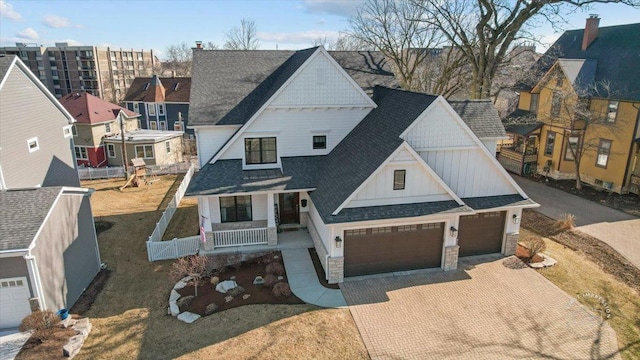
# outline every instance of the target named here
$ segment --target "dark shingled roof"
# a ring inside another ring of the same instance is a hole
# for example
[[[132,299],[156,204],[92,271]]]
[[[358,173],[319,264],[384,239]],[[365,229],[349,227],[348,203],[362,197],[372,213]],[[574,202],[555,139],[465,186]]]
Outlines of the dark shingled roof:
[[[30,245],[56,199],[62,190],[62,187],[44,187],[42,188],[7,190],[0,191],[0,251],[27,249]]]
[[[387,219],[392,219],[421,216],[437,214],[442,214],[471,211],[470,207],[464,205],[460,205],[455,201],[441,201],[437,202],[432,202],[405,204],[389,205],[352,208],[344,208],[336,215],[323,217],[323,221],[328,224],[333,223],[338,223]]]
[[[212,164],[206,164],[194,177],[188,186],[186,194],[190,196],[211,195],[238,193],[257,191],[276,191],[310,189],[315,188],[317,172],[325,156],[303,156],[299,157],[281,157],[282,169],[250,170],[242,170],[242,159],[226,160],[219,160]]]
[[[506,137],[506,133],[496,108],[490,100],[474,100],[456,101],[450,100],[449,103],[462,119],[478,138],[493,138]]]
[[[316,189],[310,195],[320,215],[326,223],[332,222],[331,215],[403,142],[399,135],[438,97],[431,95],[391,89],[375,86],[373,99],[379,107],[370,112],[332,151],[326,158],[322,168]]]
[[[164,88],[163,100],[158,102],[184,102],[188,103],[190,99],[191,79],[190,77],[158,77],[159,82]],[[151,94],[152,91],[155,91],[152,86],[153,77],[138,77],[135,78],[123,100],[125,102],[132,102],[136,101],[145,102],[155,102],[155,94]],[[149,87],[145,91],[144,88],[149,83]]]
[[[510,125],[505,128],[508,133],[512,133],[524,136],[528,135],[533,132],[539,129],[543,126],[543,122],[535,122],[537,123],[527,124],[518,124]]]
[[[539,76],[531,82],[518,84],[518,88],[524,90],[530,90],[540,78],[544,74],[553,66],[557,59],[590,59],[597,62],[594,75],[592,80],[597,84],[610,84],[609,97],[618,99],[635,100],[640,100],[640,72],[637,68],[640,60],[640,23],[605,27],[600,27],[596,38],[585,51],[581,51],[584,29],[566,31],[537,62],[532,71]],[[599,89],[601,93],[606,94],[605,89]]]
[[[190,104],[190,121],[192,125],[244,124],[279,88],[317,48],[295,51],[261,50],[249,51],[211,50],[194,51],[192,71],[192,82]],[[378,52],[358,51],[345,51],[343,52],[329,52],[361,88],[370,94],[374,85],[383,85],[396,88],[398,84],[382,54]]]
[[[0,80],[4,79],[9,68],[15,57],[15,55],[1,55],[0,58]]]
[[[470,207],[475,210],[484,210],[502,207],[507,206],[517,206],[536,205],[536,203],[530,199],[526,199],[518,194],[511,194],[513,195],[491,196],[485,197],[463,198],[461,200]]]

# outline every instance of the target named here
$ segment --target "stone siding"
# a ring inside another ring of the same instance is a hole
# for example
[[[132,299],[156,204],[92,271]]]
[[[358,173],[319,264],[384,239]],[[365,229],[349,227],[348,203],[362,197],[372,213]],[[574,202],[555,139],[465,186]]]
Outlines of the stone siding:
[[[449,271],[456,270],[458,265],[459,248],[461,248],[457,245],[453,246],[450,246],[445,248],[445,256],[444,260],[443,269],[445,271]]]
[[[340,283],[344,281],[344,257],[328,257],[327,260],[328,270],[328,274],[327,279],[330,284]]]
[[[508,233],[506,236],[503,254],[507,256],[514,255],[516,252],[517,245],[519,237],[519,233]]]
[[[268,230],[268,245],[273,245],[273,246],[277,245],[277,228],[275,227],[269,227]]]
[[[300,224],[305,227],[308,227],[309,220],[309,216],[308,212],[300,212]]]

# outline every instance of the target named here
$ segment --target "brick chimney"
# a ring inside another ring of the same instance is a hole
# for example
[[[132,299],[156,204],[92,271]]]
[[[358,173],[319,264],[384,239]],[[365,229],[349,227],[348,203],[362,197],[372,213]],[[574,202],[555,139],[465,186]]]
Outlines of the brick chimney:
[[[197,41],[195,42],[196,44],[196,49],[203,49],[203,42],[201,41]],[[597,26],[596,27],[597,29]]]
[[[585,51],[597,37],[598,33],[599,23],[600,19],[597,14],[592,14],[586,19],[586,23],[583,38],[581,50]]]

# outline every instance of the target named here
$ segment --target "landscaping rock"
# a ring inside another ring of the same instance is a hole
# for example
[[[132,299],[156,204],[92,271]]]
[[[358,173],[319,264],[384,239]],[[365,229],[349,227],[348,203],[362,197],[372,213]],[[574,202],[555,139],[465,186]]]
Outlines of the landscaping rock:
[[[66,344],[62,347],[63,352],[63,356],[68,358],[72,358],[76,356],[80,350],[85,340],[85,336],[81,335],[75,335],[70,338]]]
[[[236,280],[236,276],[232,276],[231,275],[230,280],[235,281]]]
[[[192,280],[193,280],[192,276],[187,276],[183,278],[180,281],[187,283]]]
[[[187,308],[192,304],[194,297],[195,296],[190,295],[179,298],[176,302],[178,306],[178,307],[182,309]]]
[[[246,291],[245,290],[242,286],[238,286],[228,291],[227,294],[234,297],[238,296]]]
[[[216,285],[216,291],[217,291],[224,294],[225,293],[227,293],[227,291],[236,287],[237,287],[237,285],[235,281],[230,280],[226,280]]]
[[[62,328],[68,328],[73,326],[77,321],[70,316],[69,315],[66,319],[61,321],[60,324]]]
[[[256,285],[263,285],[264,283],[264,278],[262,276],[258,276],[254,279],[253,284]]]
[[[273,259],[274,258],[275,259],[279,259],[279,256],[278,255],[274,255]]]
[[[246,300],[252,295],[248,294],[244,294],[242,298],[244,299],[242,300]]]
[[[228,296],[226,297],[225,298],[225,302],[229,302],[233,300],[235,298],[232,296]]]
[[[183,288],[187,286],[187,283],[182,281],[178,281],[174,286],[173,290],[178,290]]]
[[[212,303],[208,305],[207,306],[205,309],[205,316],[211,315],[213,313],[217,311],[218,307],[218,305],[214,303]]]
[[[172,290],[170,294],[169,301],[174,301],[178,300],[181,296],[176,290]]]
[[[176,301],[172,301],[169,305],[169,312],[172,316],[176,316],[179,315],[180,311]]]
[[[201,317],[200,316],[200,315],[194,313],[188,312],[183,312],[177,316],[178,319],[186,323],[190,324],[194,322]]]
[[[77,321],[73,328],[76,332],[76,334],[82,335],[86,337],[88,336],[92,329],[92,325],[89,320],[89,318],[84,318]]]
[[[285,278],[283,276],[279,276],[277,277],[278,281],[281,281]]]
[[[210,279],[210,283],[215,286],[220,282],[219,277],[215,276]]]

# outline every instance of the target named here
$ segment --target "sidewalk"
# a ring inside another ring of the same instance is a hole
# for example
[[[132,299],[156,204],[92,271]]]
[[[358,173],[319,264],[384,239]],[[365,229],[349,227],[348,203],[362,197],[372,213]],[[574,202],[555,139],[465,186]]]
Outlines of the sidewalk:
[[[29,333],[22,333],[17,330],[4,330],[0,332],[0,360],[10,360],[14,359],[21,349],[25,342],[29,339],[30,335]]]
[[[342,294],[341,290],[326,288],[320,284],[313,264],[308,249],[286,249],[281,251],[291,291],[299,298],[307,303],[327,308],[346,308],[347,304]]]

